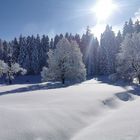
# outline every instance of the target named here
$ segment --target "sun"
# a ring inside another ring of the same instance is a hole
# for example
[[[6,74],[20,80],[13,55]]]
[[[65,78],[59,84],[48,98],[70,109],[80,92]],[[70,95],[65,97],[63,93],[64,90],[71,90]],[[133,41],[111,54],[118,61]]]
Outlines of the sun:
[[[111,0],[97,0],[97,2],[93,8],[92,9],[92,13],[93,11],[98,21],[99,22],[104,21],[111,16],[111,15],[117,8],[117,4],[116,4]]]

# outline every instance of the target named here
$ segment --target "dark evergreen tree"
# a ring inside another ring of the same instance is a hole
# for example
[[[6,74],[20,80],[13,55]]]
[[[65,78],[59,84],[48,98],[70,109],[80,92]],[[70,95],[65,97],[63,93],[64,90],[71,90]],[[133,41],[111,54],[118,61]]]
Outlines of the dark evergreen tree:
[[[128,33],[130,34],[134,33],[134,27],[132,19],[130,18],[129,22],[128,23]]]
[[[26,59],[28,55],[27,48],[27,41],[25,40],[28,40],[24,37],[22,37],[22,34],[19,38],[19,42],[20,50],[18,58],[18,62],[21,66],[27,70],[27,73],[29,68],[28,66],[30,66],[26,64],[29,63],[29,57],[28,60]]]
[[[125,37],[128,32],[128,22],[125,22],[123,29],[123,39]]]
[[[43,36],[41,40],[41,46],[39,50],[40,51],[39,55],[40,61],[40,69],[41,71],[43,67],[47,65],[47,58],[48,58],[47,54],[50,48],[50,45],[52,45],[53,45],[53,41],[52,39],[52,43],[51,41],[52,44],[51,44],[50,44],[49,39],[49,37],[44,35]]]
[[[125,38],[126,34],[130,34],[134,33],[135,29],[134,31],[134,27],[132,19],[130,18],[129,22],[125,22],[125,24],[123,28],[123,38]]]
[[[3,57],[2,61],[3,59],[6,63],[8,59],[8,55],[11,54],[12,54],[12,48],[11,48],[9,43],[7,41],[3,41]]]
[[[120,31],[117,33],[116,40],[116,45],[117,49],[116,47],[117,51],[118,52],[119,52],[121,44],[123,40],[123,37]]]
[[[61,40],[63,38],[63,34],[60,34],[59,36],[59,40]]]
[[[41,61],[39,60],[43,57],[39,54],[42,54],[38,51],[41,49],[40,46],[40,37],[38,34],[36,38],[33,36],[32,35],[31,47],[30,47],[32,51],[31,56],[31,68],[32,72],[31,70],[32,74],[39,74],[39,73],[41,69],[40,70]]]
[[[34,71],[32,67],[32,60],[33,62],[32,58],[32,54],[34,50],[34,36],[33,35],[31,36],[27,36],[29,37],[25,38],[25,48],[26,52],[25,61],[25,68],[28,72],[28,74],[34,74]]]
[[[3,52],[4,48],[3,47],[3,43],[1,39],[0,40],[0,60],[3,60]]]
[[[12,49],[13,49],[12,58],[13,61],[16,62],[18,61],[18,59],[20,51],[20,46],[18,41],[16,37],[11,43]]]
[[[134,30],[137,34],[138,33],[140,32],[140,24],[139,20],[137,20],[134,25]]]
[[[83,60],[87,69],[87,76],[89,77],[93,77],[96,73],[97,75],[98,67],[97,69],[98,65],[97,63],[98,61],[98,50],[99,44],[97,38],[95,38],[93,34],[91,32],[88,26],[87,29],[86,34],[83,34],[80,45],[81,52],[83,53]]]
[[[101,42],[100,40],[101,45],[100,52],[101,50],[100,55],[100,70],[101,74],[111,74],[115,72],[116,66],[115,62],[116,58],[117,50],[115,36],[114,32],[112,31],[112,27],[111,27],[108,25],[107,25],[105,30],[101,37]]]
[[[57,34],[54,38],[54,45],[53,49],[55,49],[57,44],[58,43],[60,38],[59,37]]]
[[[94,70],[93,68],[93,73],[94,75],[98,75],[99,73],[99,42],[97,38],[96,37],[94,41],[93,54],[93,66]]]
[[[69,39],[69,33],[68,32],[65,34],[65,38],[68,39]]]
[[[79,34],[76,34],[74,38],[74,40],[78,43],[76,44],[80,45],[81,39]]]

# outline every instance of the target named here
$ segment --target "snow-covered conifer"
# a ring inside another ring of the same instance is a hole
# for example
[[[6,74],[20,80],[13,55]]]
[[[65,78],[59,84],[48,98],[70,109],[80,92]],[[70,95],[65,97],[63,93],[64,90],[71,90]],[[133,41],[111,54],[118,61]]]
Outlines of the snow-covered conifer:
[[[0,77],[5,73],[7,66],[6,62],[5,64],[4,61],[0,60]]]
[[[106,27],[106,29],[102,35],[101,34],[100,49],[101,47],[100,52],[101,50],[100,55],[100,73],[103,74],[111,74],[115,72],[116,68],[116,54],[118,53],[116,43],[115,34],[112,30],[112,26],[111,28],[108,24]]]
[[[121,77],[126,79],[131,80],[134,78],[138,78],[140,84],[140,33],[135,33],[131,35],[127,35],[121,46],[121,48],[120,52],[117,57],[118,62],[118,66],[117,71],[121,76]]]

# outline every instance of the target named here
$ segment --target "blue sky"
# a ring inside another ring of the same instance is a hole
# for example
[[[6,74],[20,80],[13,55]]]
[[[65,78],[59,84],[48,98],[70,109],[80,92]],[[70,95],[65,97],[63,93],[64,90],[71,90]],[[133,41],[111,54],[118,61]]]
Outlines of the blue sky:
[[[0,0],[0,38],[9,40],[19,36],[21,34],[25,35],[38,34],[47,34],[51,36],[55,34],[63,33],[67,32],[76,33],[81,33],[85,30],[88,25],[92,27],[96,25],[96,19],[94,14],[89,12],[88,10],[92,7],[94,6],[97,1],[95,0]],[[107,20],[105,24],[109,23],[111,25],[115,27],[118,27],[127,20],[131,17],[134,17],[135,13],[139,12],[140,4],[140,0],[115,0],[113,1],[119,5],[118,10],[113,13],[111,17]],[[140,14],[138,13],[137,14],[138,17]]]

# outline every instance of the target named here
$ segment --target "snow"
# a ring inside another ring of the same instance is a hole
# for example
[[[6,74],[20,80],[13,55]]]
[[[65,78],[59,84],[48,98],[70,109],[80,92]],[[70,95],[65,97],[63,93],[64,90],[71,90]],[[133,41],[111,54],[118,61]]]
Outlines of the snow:
[[[26,84],[18,85],[18,84],[9,86],[3,85],[0,86],[0,94],[3,96],[0,96],[0,139],[3,140],[140,140],[140,112],[139,108],[140,104],[140,100],[139,96],[132,94],[134,90],[132,86],[126,87],[122,87],[104,83],[102,83],[93,79],[73,86],[54,89],[49,89],[45,88],[47,83],[40,84],[40,88],[36,88],[39,84]]]

